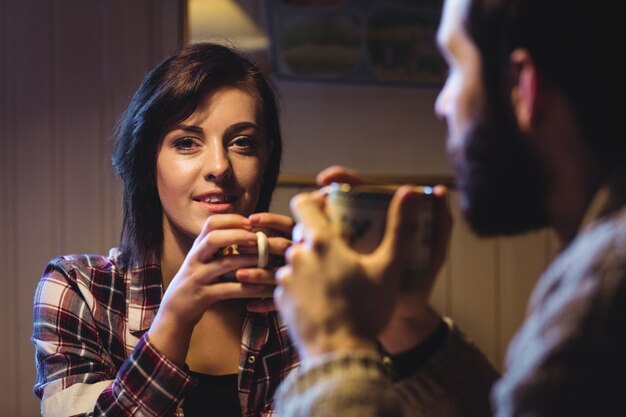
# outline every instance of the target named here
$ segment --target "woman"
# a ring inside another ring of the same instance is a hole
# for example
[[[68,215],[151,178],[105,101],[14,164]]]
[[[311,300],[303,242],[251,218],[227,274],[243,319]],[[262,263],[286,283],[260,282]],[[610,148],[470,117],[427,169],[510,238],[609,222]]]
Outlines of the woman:
[[[272,414],[272,394],[281,380],[297,365],[297,356],[270,303],[274,282],[274,270],[257,268],[257,229],[266,230],[270,251],[275,257],[284,255],[293,223],[289,217],[267,213],[279,170],[282,147],[277,104],[269,82],[252,63],[225,47],[212,44],[186,46],[148,73],[139,87],[117,129],[112,163],[123,181],[124,217],[120,247],[107,256],[77,255],[58,257],[48,264],[35,295],[33,342],[36,348],[37,380],[34,390],[41,402],[43,416],[98,415],[254,416]]]

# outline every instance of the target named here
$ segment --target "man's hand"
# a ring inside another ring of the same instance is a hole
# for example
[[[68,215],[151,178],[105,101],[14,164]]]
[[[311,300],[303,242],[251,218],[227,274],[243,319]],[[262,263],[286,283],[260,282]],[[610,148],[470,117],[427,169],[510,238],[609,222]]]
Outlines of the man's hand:
[[[376,349],[376,338],[387,323],[394,307],[402,265],[406,264],[408,248],[404,243],[409,240],[415,226],[416,210],[419,194],[411,187],[399,187],[390,204],[385,235],[380,245],[372,254],[362,255],[350,249],[340,236],[332,230],[323,210],[323,197],[317,192],[301,194],[293,198],[291,207],[299,223],[299,239],[286,253],[287,265],[278,271],[275,300],[282,317],[286,322],[304,360],[311,359],[327,352],[357,349]],[[321,182],[332,181],[354,182],[359,179],[350,171],[339,168],[330,168],[335,172],[330,176],[328,170],[321,173],[318,178]]]

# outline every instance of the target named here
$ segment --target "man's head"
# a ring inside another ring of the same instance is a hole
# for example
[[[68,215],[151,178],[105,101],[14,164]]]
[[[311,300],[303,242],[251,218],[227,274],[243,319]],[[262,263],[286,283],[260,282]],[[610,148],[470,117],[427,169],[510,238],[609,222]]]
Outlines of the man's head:
[[[437,39],[450,70],[446,83],[437,100],[436,111],[448,124],[449,135],[447,147],[456,175],[464,214],[477,233],[484,235],[514,234],[546,226],[552,221],[549,205],[556,188],[561,186],[554,162],[560,158],[555,140],[551,147],[544,143],[559,135],[562,143],[568,143],[566,131],[579,131],[588,154],[599,160],[610,162],[616,153],[623,152],[623,145],[607,137],[609,117],[598,110],[598,101],[609,94],[592,87],[600,75],[596,63],[590,64],[581,51],[593,58],[597,54],[591,46],[597,36],[580,29],[590,26],[596,12],[588,12],[589,4],[577,1],[555,0],[446,0]],[[546,90],[560,98],[568,114],[568,126],[543,107]],[[521,71],[516,56],[523,56],[532,67],[531,78]]]

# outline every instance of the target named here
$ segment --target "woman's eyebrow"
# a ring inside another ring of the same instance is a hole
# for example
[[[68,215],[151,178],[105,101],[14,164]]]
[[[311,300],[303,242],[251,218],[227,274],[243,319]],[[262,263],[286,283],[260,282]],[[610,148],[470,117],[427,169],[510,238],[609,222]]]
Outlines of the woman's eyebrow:
[[[204,131],[202,127],[194,125],[179,124],[175,126],[172,130],[181,130],[196,133],[202,134]]]
[[[234,134],[240,131],[247,129],[252,129],[257,130],[259,129],[257,125],[255,123],[251,122],[238,122],[228,127],[225,132],[227,134]]]

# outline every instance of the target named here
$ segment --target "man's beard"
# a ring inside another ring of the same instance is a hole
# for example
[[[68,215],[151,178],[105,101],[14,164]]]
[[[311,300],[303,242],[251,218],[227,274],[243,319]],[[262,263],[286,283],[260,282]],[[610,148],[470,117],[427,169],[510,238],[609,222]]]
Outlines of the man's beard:
[[[549,222],[547,207],[547,200],[550,185],[544,167],[537,156],[531,149],[528,141],[516,127],[506,122],[507,118],[488,111],[483,113],[486,117],[480,118],[462,141],[462,155],[453,156],[457,179],[457,186],[460,193],[461,208],[466,219],[477,234],[483,236],[506,235],[518,234],[547,226]]]

